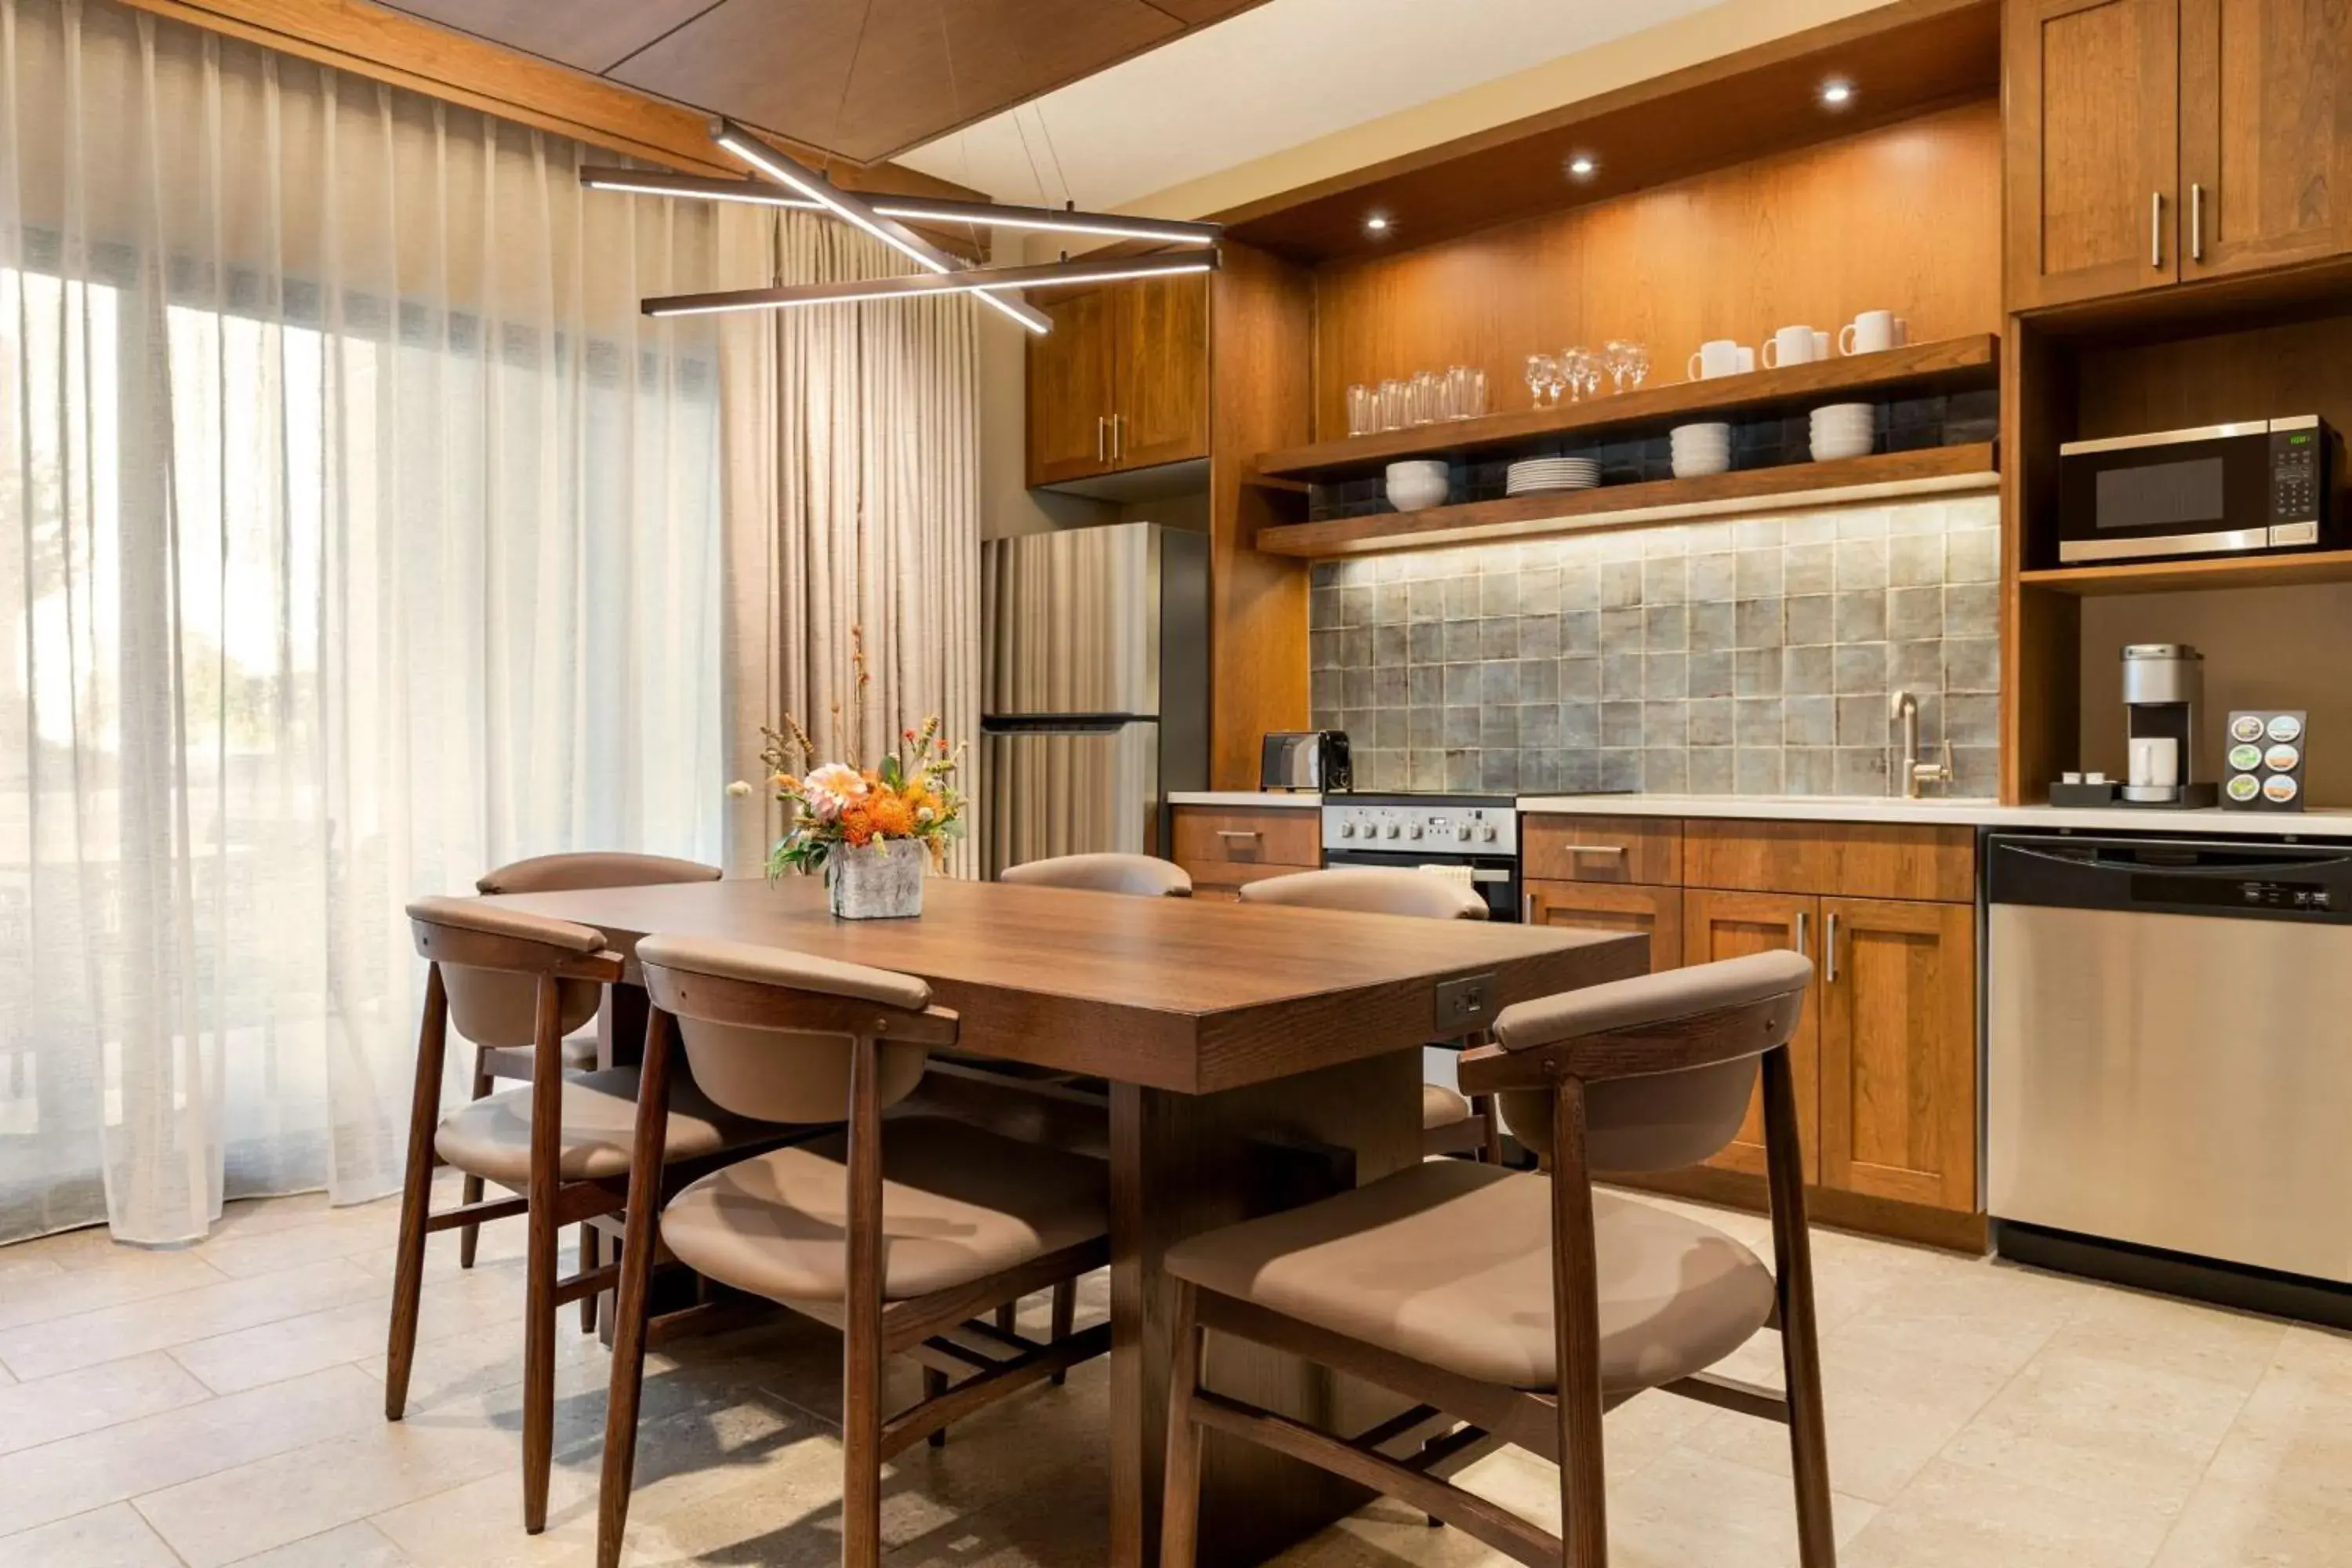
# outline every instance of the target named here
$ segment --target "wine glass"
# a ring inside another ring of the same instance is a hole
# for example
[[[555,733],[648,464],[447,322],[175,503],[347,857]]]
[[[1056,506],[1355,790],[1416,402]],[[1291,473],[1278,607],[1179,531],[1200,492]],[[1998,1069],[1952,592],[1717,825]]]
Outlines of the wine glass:
[[[1622,340],[1610,340],[1603,345],[1603,366],[1611,380],[1612,393],[1621,394],[1624,391],[1626,377],[1630,368],[1633,345]]]
[[[1585,395],[1588,378],[1597,386],[1597,373],[1593,367],[1593,356],[1590,351],[1580,346],[1568,348],[1559,357],[1559,363],[1570,394],[1571,401],[1581,401]]]
[[[1556,399],[1557,390],[1555,379],[1559,374],[1559,367],[1552,355],[1538,353],[1528,355],[1525,363],[1525,378],[1533,396],[1533,406],[1539,409],[1546,405],[1548,392]]]
[[[1645,346],[1639,342],[1628,342],[1624,345],[1626,361],[1626,375],[1634,389],[1639,389],[1646,378],[1650,366]]]

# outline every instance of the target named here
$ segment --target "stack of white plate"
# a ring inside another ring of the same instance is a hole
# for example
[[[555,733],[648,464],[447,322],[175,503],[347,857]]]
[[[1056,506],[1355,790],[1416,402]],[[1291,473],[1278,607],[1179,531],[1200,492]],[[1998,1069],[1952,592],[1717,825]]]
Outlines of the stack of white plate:
[[[1814,460],[1830,460],[1865,455],[1873,450],[1874,439],[1874,409],[1865,402],[1826,405],[1813,410],[1811,418],[1811,452]]]
[[[1730,425],[1719,422],[1685,425],[1674,427],[1670,434],[1673,472],[1676,478],[1693,478],[1724,473],[1730,468]]]
[[[1601,479],[1598,462],[1586,458],[1557,458],[1527,460],[1511,464],[1507,474],[1507,494],[1513,495],[1597,488]]]

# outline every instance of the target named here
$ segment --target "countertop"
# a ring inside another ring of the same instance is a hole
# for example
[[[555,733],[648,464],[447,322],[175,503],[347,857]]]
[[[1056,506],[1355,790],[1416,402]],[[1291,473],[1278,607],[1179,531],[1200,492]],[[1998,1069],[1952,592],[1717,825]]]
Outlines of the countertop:
[[[1168,794],[1167,800],[1169,805],[1265,808],[1301,808],[1319,806],[1322,797],[1317,794],[1291,792],[1216,791],[1178,791]]]

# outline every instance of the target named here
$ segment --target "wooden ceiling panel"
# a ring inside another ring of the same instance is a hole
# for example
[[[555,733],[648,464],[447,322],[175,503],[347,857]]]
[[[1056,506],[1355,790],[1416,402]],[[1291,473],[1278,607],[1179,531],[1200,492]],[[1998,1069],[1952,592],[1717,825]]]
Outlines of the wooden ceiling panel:
[[[1153,6],[1190,27],[1203,26],[1247,9],[1260,0],[1149,0]]]
[[[708,7],[712,0],[572,0],[553,5],[547,0],[386,0],[394,9],[585,71],[601,74]]]
[[[685,26],[669,33],[605,74],[625,85],[728,115],[817,148],[845,152],[838,134],[844,100],[843,87],[858,55],[868,6],[865,0],[721,0]]]

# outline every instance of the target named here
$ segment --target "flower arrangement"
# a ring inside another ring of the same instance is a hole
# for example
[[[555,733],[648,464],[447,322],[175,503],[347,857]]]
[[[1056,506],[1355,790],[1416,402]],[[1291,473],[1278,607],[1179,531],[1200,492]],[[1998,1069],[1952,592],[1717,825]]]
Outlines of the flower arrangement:
[[[920,845],[933,866],[943,868],[946,851],[963,833],[964,799],[954,784],[963,749],[950,744],[937,716],[902,731],[900,750],[884,755],[873,768],[841,761],[818,762],[821,752],[803,724],[788,714],[782,731],[762,727],[761,760],[776,799],[793,808],[790,828],[770,851],[768,875],[838,870],[853,849],[887,858],[890,845],[902,839]],[[851,752],[864,727],[866,694],[870,677],[860,629],[853,629],[853,685],[846,723],[839,702],[830,710],[836,756]],[[730,786],[748,795],[750,785]]]

